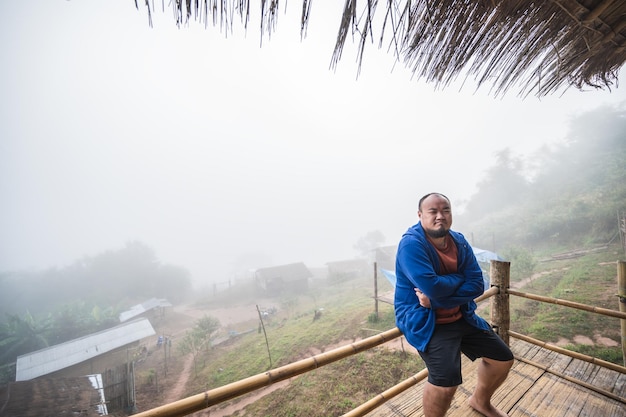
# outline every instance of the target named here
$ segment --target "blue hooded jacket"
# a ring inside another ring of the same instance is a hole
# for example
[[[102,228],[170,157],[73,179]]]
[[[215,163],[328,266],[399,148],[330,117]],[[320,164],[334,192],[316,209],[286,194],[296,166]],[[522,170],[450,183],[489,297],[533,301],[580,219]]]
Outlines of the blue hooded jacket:
[[[440,260],[434,247],[427,239],[420,222],[407,230],[399,244],[396,259],[395,313],[397,325],[407,339],[407,341],[419,351],[426,351],[435,327],[435,308],[449,308],[460,306],[463,318],[472,325],[481,329],[490,330],[491,326],[483,319],[475,314],[476,304],[473,300],[484,292],[484,285],[482,272],[470,246],[462,234],[450,230],[449,233],[456,245],[458,254],[457,273],[445,275],[438,275],[441,269]],[[418,288],[430,298],[431,308],[422,307],[413,288]]]

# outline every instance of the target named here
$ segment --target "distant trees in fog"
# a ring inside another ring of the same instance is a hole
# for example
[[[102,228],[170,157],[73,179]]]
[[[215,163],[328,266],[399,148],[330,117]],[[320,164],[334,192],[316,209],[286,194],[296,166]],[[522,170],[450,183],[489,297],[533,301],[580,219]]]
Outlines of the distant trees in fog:
[[[497,249],[510,245],[525,245],[552,244],[571,245],[609,242],[617,232],[617,213],[626,210],[626,110],[609,107],[604,107],[581,115],[572,120],[569,132],[563,144],[550,148],[546,147],[537,151],[532,159],[524,160],[515,156],[507,149],[498,152],[495,157],[495,165],[487,169],[483,181],[478,184],[478,189],[467,204],[464,214],[455,217],[455,224],[466,233],[472,232],[476,246]]]
[[[359,238],[353,246],[354,249],[358,251],[363,258],[374,258],[374,250],[379,247],[384,243],[385,239],[384,235],[379,230],[375,230],[367,233],[363,236]]]
[[[27,310],[34,314],[52,311],[73,302],[80,301],[105,310],[111,308],[125,308],[151,297],[164,298],[173,301],[183,298],[191,288],[191,274],[185,269],[178,266],[162,264],[158,261],[153,250],[144,244],[136,241],[127,243],[123,249],[112,250],[90,257],[85,257],[66,267],[51,269],[39,272],[27,272],[7,273],[0,275],[0,312],[23,314]]]
[[[66,267],[51,269],[39,272],[0,273],[0,365],[14,361],[18,355],[96,332],[119,324],[119,313],[131,306],[153,297],[164,298],[174,302],[186,296],[191,288],[191,276],[187,270],[179,266],[162,264],[157,259],[153,250],[141,242],[129,242],[124,248],[105,252],[95,256],[81,259]]]

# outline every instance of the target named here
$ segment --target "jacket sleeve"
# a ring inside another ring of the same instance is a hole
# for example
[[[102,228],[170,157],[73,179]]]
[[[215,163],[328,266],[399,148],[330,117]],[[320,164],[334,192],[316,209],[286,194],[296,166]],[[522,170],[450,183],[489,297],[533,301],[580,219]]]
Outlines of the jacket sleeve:
[[[397,257],[397,266],[412,284],[415,288],[419,288],[423,292],[430,298],[432,307],[441,307],[438,301],[453,296],[463,283],[463,276],[459,274],[437,275],[434,265],[439,263],[438,259],[433,259],[434,254],[425,247],[419,247],[420,245],[416,240],[399,249]]]
[[[445,299],[442,307],[451,307],[465,304],[472,301],[477,297],[483,294],[484,290],[484,284],[482,271],[469,244],[462,238],[457,244],[459,254],[458,273],[461,275],[462,283],[455,291],[455,292]]]
[[[435,318],[435,312],[431,309],[420,306],[419,301],[415,293],[413,284],[403,274],[398,274],[395,291],[394,307],[396,318],[396,324],[411,345],[420,351],[425,351],[434,330]]]
[[[409,343],[419,351],[425,351],[434,331],[436,316],[434,310],[421,307],[417,305],[402,313],[396,315],[396,324]]]
[[[482,272],[468,243],[461,237],[457,243],[460,260],[457,274],[437,275],[435,267],[439,262],[434,251],[430,251],[425,247],[420,247],[420,242],[414,241],[399,250],[397,266],[401,268],[403,273],[412,284],[426,294],[430,298],[432,308],[450,308],[468,303],[483,293],[484,287]]]

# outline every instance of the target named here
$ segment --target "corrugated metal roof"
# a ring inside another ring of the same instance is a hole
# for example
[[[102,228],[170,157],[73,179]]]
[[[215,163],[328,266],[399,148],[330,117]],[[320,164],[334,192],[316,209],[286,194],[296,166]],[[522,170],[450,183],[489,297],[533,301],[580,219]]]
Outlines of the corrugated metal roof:
[[[117,326],[110,329],[30,353],[18,357],[16,367],[16,381],[25,381],[66,368],[141,339],[156,334],[148,319],[141,319]]]
[[[173,305],[165,299],[159,299],[153,298],[140,304],[136,305],[132,307],[128,310],[123,312],[119,315],[120,322],[124,322],[145,312],[157,307],[170,307]]]

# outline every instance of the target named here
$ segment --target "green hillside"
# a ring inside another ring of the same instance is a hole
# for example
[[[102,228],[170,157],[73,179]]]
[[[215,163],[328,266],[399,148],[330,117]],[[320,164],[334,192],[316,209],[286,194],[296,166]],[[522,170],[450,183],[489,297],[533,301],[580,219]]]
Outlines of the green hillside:
[[[573,120],[565,142],[558,147],[541,149],[528,161],[515,156],[507,148],[497,153],[494,166],[488,169],[476,192],[467,203],[463,214],[455,216],[455,227],[466,233],[475,245],[482,248],[501,251],[513,246],[522,246],[539,254],[544,251],[548,253],[584,246],[602,245],[619,240],[617,221],[618,214],[626,212],[626,111],[610,108],[601,108],[595,111],[584,114]]]

